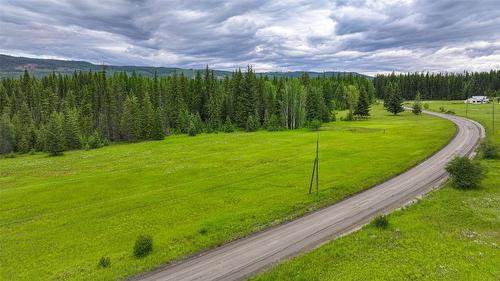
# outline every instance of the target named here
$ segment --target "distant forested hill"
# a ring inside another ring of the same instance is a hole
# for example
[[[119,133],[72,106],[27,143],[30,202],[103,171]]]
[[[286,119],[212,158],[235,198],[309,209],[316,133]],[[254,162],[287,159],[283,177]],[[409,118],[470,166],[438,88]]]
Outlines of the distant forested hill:
[[[56,60],[52,59],[41,59],[22,57],[17,57],[0,54],[0,78],[4,77],[17,78],[22,75],[25,69],[32,75],[36,77],[43,77],[53,72],[63,74],[71,74],[75,71],[99,71],[103,69],[103,65],[98,65],[83,61]],[[126,72],[130,74],[135,71],[136,73],[152,77],[156,71],[159,76],[168,76],[175,73],[179,74],[183,73],[186,76],[192,78],[196,72],[205,70],[197,69],[188,69],[165,67],[135,66],[124,66],[106,65],[106,72],[110,75],[116,72]],[[258,75],[263,75],[281,77],[299,77],[305,72],[299,71],[291,72],[270,72],[258,73]],[[371,78],[367,76],[353,72],[332,72],[330,71],[323,74],[328,77],[337,76],[358,75]],[[232,74],[232,71],[214,70],[215,76],[221,78]],[[323,72],[307,72],[310,77],[315,77],[322,76]]]

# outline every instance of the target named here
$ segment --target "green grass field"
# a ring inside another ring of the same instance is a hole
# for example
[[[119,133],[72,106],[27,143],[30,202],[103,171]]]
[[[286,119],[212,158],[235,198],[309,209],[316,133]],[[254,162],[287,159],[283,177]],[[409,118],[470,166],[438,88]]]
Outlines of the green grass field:
[[[416,116],[407,112],[399,116],[391,116],[379,106],[375,106],[368,121],[326,123],[320,134],[320,195],[307,195],[308,187],[315,151],[315,133],[307,130],[272,132],[203,134],[195,137],[181,136],[168,137],[163,141],[111,146],[96,150],[67,152],[62,157],[49,157],[45,154],[25,155],[10,159],[0,159],[0,280],[107,280],[127,277],[201,250],[209,248],[338,200],[383,181],[411,167],[430,155],[448,142],[455,130],[452,122],[428,116]],[[140,260],[133,257],[132,250],[136,236],[147,233],[153,237],[154,251],[148,256]],[[111,267],[99,269],[97,263],[102,256],[110,257]]]
[[[261,281],[266,280],[465,280],[500,280],[500,160],[492,160],[480,159],[481,164],[487,168],[487,175],[480,189],[468,191],[454,189],[448,184],[440,190],[432,193],[418,203],[389,215],[390,227],[386,230],[380,230],[371,225],[365,227],[359,231],[331,242],[311,252],[281,264],[252,279]],[[486,127],[489,140],[500,146],[500,133],[492,134],[492,104],[468,106],[468,116],[480,122]],[[465,115],[465,105],[460,102],[442,102],[434,101],[428,103],[431,110],[439,111],[440,106],[459,115]],[[496,105],[495,113],[500,117],[500,106]],[[500,128],[500,118],[495,123],[495,128]]]

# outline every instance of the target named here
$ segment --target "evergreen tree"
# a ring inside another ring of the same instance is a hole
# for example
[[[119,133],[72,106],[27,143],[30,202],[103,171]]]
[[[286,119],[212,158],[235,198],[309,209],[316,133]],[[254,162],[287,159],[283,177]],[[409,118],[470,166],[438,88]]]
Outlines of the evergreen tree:
[[[63,117],[60,113],[54,112],[51,116],[46,129],[46,151],[52,156],[61,155],[65,148],[65,139],[63,127]]]
[[[124,139],[129,142],[133,142],[139,140],[141,135],[140,124],[140,120],[138,117],[139,113],[137,99],[135,96],[128,96],[125,101],[123,111],[121,118],[120,126],[121,134]]]
[[[164,138],[163,123],[160,111],[158,108],[154,113],[153,124],[151,133],[150,138],[154,140],[163,140]]]
[[[393,83],[389,83],[386,99],[384,101],[384,106],[387,110],[395,115],[399,113],[404,111],[403,104],[403,98],[399,91],[398,87]]]
[[[65,149],[77,149],[81,148],[81,143],[80,138],[81,138],[78,120],[78,115],[76,110],[67,110],[64,116],[64,126],[63,124],[65,139]]]
[[[355,115],[362,118],[369,116],[370,106],[368,94],[367,95],[366,91],[362,90],[360,93],[358,100],[357,105],[354,111],[354,115]]]
[[[0,154],[6,154],[12,152],[14,149],[14,143],[15,139],[14,132],[14,126],[11,122],[9,117],[7,113],[3,113],[1,117],[0,122]]]
[[[412,112],[417,115],[422,113],[422,106],[420,98],[420,94],[421,93],[417,92],[415,100],[412,106]]]
[[[257,118],[255,115],[249,115],[247,119],[247,123],[245,127],[245,130],[248,132],[253,132],[258,130],[259,128],[259,126]]]
[[[309,87],[307,92],[305,109],[306,111],[306,117],[307,121],[315,120],[321,120],[323,115],[322,110],[322,100],[318,91],[314,88]]]
[[[234,127],[229,116],[227,116],[225,121],[223,129],[225,133],[226,132],[229,133],[234,131]]]
[[[152,136],[154,128],[153,129],[154,124],[153,124],[155,116],[154,110],[153,110],[149,95],[148,96],[147,92],[142,103],[142,108],[140,111],[140,121],[141,139],[150,139],[154,138]]]

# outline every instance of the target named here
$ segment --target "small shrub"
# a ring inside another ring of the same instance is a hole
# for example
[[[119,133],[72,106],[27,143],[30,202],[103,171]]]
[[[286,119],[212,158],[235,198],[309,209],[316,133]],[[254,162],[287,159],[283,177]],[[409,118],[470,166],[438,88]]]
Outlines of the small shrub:
[[[355,119],[354,115],[352,110],[349,110],[347,114],[343,120],[344,121],[354,121]]]
[[[388,228],[389,224],[389,222],[387,216],[383,215],[380,215],[376,217],[373,222],[373,225],[378,228],[384,229]]]
[[[11,152],[4,157],[6,158],[15,158],[16,157],[14,153],[12,152]]]
[[[255,116],[251,115],[249,116],[248,116],[246,125],[245,130],[248,132],[253,132],[258,130],[260,125],[259,126],[259,122]]]
[[[456,188],[463,189],[470,189],[478,187],[484,175],[483,169],[478,162],[471,161],[468,157],[459,157],[457,156],[451,161],[446,165],[446,170],[450,175],[453,184]]]
[[[311,120],[308,124],[308,128],[311,130],[315,130],[313,131],[319,130],[319,129],[321,126],[321,121],[317,119],[315,119]]]
[[[480,151],[484,159],[495,159],[498,157],[498,153],[497,148],[496,146],[492,144],[487,142],[483,142],[480,146]]]
[[[278,131],[282,130],[281,123],[279,119],[276,115],[272,114],[265,122],[265,128],[269,131]]]
[[[229,117],[226,117],[225,123],[224,123],[223,127],[223,131],[227,133],[233,132],[234,131],[234,127]]]
[[[108,257],[104,257],[104,256],[99,260],[98,267],[102,268],[106,268],[110,266],[110,258]]]
[[[441,106],[439,109],[441,113],[442,111],[443,113],[447,111],[446,110],[445,108]]]
[[[146,256],[152,251],[153,247],[153,243],[152,238],[151,236],[146,236],[142,235],[137,238],[137,239],[134,246],[134,256],[138,258],[141,258]]]
[[[454,115],[455,113],[456,112],[452,110],[448,110],[447,109],[446,114],[450,114]]]
[[[423,106],[424,109],[427,110],[429,109],[429,104],[428,103],[424,103]]]
[[[191,136],[196,136],[198,132],[196,127],[193,121],[191,121],[189,122],[188,131],[188,135]]]
[[[29,154],[31,155],[35,155],[36,153],[34,149],[31,149]]]

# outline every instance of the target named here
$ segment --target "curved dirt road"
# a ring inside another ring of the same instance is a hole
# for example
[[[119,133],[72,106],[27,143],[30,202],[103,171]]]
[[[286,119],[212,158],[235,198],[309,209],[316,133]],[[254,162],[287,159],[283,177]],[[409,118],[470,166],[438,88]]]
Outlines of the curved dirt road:
[[[425,161],[404,173],[370,189],[335,204],[279,226],[274,227],[190,258],[137,277],[136,280],[235,280],[242,279],[253,273],[260,271],[279,261],[316,247],[327,241],[354,230],[367,223],[375,216],[381,213],[386,213],[400,207],[440,185],[448,177],[443,166],[456,155],[472,155],[479,141],[484,135],[484,128],[475,121],[455,116],[425,111],[425,113],[441,117],[450,120],[455,123],[458,128],[456,135],[448,145]]]

